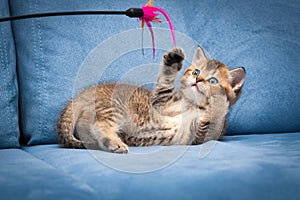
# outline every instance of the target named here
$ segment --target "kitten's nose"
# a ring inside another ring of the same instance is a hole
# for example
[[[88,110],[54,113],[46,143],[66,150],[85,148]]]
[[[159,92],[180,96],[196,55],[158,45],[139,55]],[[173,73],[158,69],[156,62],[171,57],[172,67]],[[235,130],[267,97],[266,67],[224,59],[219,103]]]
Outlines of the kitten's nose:
[[[204,80],[204,78],[200,76],[199,76],[197,77],[196,78],[196,82],[198,83],[199,82],[203,82]]]

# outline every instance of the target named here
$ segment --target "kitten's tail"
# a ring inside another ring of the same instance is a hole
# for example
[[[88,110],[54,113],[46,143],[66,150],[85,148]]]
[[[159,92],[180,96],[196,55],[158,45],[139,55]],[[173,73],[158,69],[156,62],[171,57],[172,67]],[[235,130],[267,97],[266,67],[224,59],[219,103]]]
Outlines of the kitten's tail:
[[[85,148],[84,143],[76,138],[73,134],[74,133],[75,125],[78,119],[79,115],[80,114],[75,111],[74,110],[74,106],[72,100],[65,108],[62,112],[58,120],[57,125],[57,132],[60,145],[61,143],[64,147],[69,148],[81,148],[79,149]]]

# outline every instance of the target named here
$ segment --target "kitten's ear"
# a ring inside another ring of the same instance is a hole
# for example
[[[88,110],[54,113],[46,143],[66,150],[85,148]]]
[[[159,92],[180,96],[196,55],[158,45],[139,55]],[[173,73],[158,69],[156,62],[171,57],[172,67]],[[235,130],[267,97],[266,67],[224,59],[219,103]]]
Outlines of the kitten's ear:
[[[244,83],[246,76],[246,72],[244,68],[245,67],[240,67],[230,71],[229,74],[229,82],[234,92],[237,93],[240,91]]]
[[[201,47],[202,46],[198,45],[197,49],[194,55],[193,62],[192,60],[192,65],[197,66],[199,66],[202,62],[207,60],[207,58],[204,51]]]

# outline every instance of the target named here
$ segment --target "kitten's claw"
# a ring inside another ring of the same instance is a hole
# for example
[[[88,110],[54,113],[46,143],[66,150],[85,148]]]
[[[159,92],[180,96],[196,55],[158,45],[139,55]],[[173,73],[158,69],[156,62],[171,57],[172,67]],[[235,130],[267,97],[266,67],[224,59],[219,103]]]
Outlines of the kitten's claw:
[[[128,146],[122,142],[116,141],[115,142],[111,142],[111,143],[108,150],[110,151],[108,152],[117,153],[124,154],[128,153]]]
[[[117,153],[124,154],[128,153],[128,149],[127,145],[122,145],[124,146],[117,146],[114,150],[113,148],[111,152],[113,153]]]
[[[182,62],[184,59],[184,53],[182,49],[183,48],[175,48],[170,50],[169,50],[168,54],[164,55],[163,59],[163,63],[167,66],[169,66],[177,69],[178,71],[181,70],[182,66]]]

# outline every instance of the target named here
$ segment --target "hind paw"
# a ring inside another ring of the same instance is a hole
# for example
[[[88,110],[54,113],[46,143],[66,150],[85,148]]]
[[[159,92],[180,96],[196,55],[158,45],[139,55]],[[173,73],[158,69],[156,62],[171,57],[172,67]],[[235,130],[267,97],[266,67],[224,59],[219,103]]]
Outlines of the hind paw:
[[[118,139],[105,139],[103,143],[106,151],[113,153],[118,153],[123,154],[128,153],[128,146],[120,140]]]

